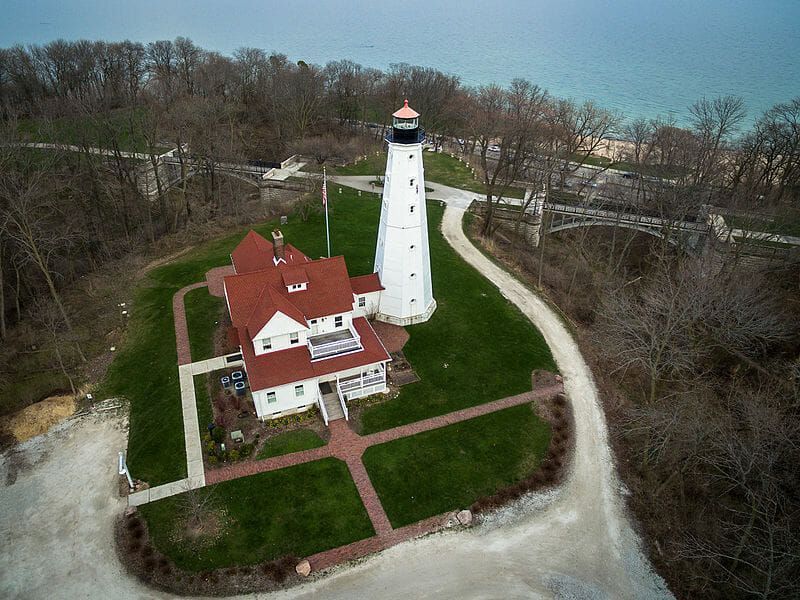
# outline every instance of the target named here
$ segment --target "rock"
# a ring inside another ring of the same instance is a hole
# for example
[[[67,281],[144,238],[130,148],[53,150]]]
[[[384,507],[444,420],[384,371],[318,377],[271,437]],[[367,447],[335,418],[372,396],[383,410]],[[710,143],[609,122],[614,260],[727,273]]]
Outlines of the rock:
[[[311,567],[308,560],[303,560],[296,565],[295,569],[298,574],[304,577],[308,577],[311,571]]]
[[[466,509],[458,512],[456,516],[458,521],[461,525],[468,526],[472,524],[473,518],[472,512]]]
[[[556,375],[555,378],[556,382],[559,383],[563,383],[563,377],[559,375]]]
[[[135,506],[130,506],[125,509],[124,514],[125,518],[129,518],[133,516],[137,513],[137,507]]]

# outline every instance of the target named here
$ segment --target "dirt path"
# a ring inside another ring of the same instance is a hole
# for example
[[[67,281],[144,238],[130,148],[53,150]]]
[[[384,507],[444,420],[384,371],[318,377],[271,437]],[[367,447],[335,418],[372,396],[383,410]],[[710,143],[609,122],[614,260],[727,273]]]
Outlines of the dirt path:
[[[158,598],[165,597],[144,587],[125,573],[116,557],[112,531],[113,519],[125,508],[125,501],[117,496],[117,451],[125,448],[127,441],[127,419],[122,413],[124,409],[65,420],[46,434],[32,438],[0,456],[0,533],[4,543],[0,555],[0,597],[32,599],[65,598]]]

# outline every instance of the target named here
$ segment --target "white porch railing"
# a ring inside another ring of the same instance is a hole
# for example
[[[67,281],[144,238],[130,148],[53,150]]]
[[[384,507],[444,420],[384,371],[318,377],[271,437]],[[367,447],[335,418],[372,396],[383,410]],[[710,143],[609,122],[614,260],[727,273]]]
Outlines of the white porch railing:
[[[322,396],[318,390],[317,395],[317,403],[320,409],[321,415],[322,415],[325,426],[328,426],[329,420],[328,414],[323,400]]]
[[[336,379],[337,384],[336,387],[337,393],[339,400],[345,419],[349,421],[349,412],[341,389],[339,385],[339,379],[337,374]]]
[[[325,343],[316,344],[311,340],[314,338],[308,338],[307,342],[307,346],[311,355],[312,360],[326,358],[334,356],[343,353],[362,349],[360,341],[360,336],[350,328],[351,338]]]
[[[385,391],[386,387],[386,374],[385,367],[381,365],[378,373],[375,373],[367,375],[363,373],[359,376],[344,380],[337,379],[337,390],[342,398],[353,399],[358,398],[380,392]]]

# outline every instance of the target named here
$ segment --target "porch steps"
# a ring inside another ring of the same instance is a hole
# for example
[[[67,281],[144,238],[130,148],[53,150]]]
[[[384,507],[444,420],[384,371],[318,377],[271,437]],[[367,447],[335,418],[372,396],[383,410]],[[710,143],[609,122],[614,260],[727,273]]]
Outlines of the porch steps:
[[[329,421],[343,419],[344,416],[337,392],[332,392],[334,393],[324,394],[322,397],[328,416]]]

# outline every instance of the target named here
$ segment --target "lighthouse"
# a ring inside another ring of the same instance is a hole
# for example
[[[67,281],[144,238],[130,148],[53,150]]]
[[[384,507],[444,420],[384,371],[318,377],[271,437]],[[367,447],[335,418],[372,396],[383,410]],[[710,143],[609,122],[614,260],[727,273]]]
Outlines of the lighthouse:
[[[392,128],[387,135],[388,155],[384,183],[381,212],[374,267],[384,288],[380,297],[376,319],[399,325],[407,325],[427,321],[436,308],[432,287],[425,196],[425,188],[422,149],[424,131],[419,126],[419,114],[410,108],[406,99],[403,107],[393,114]]]

